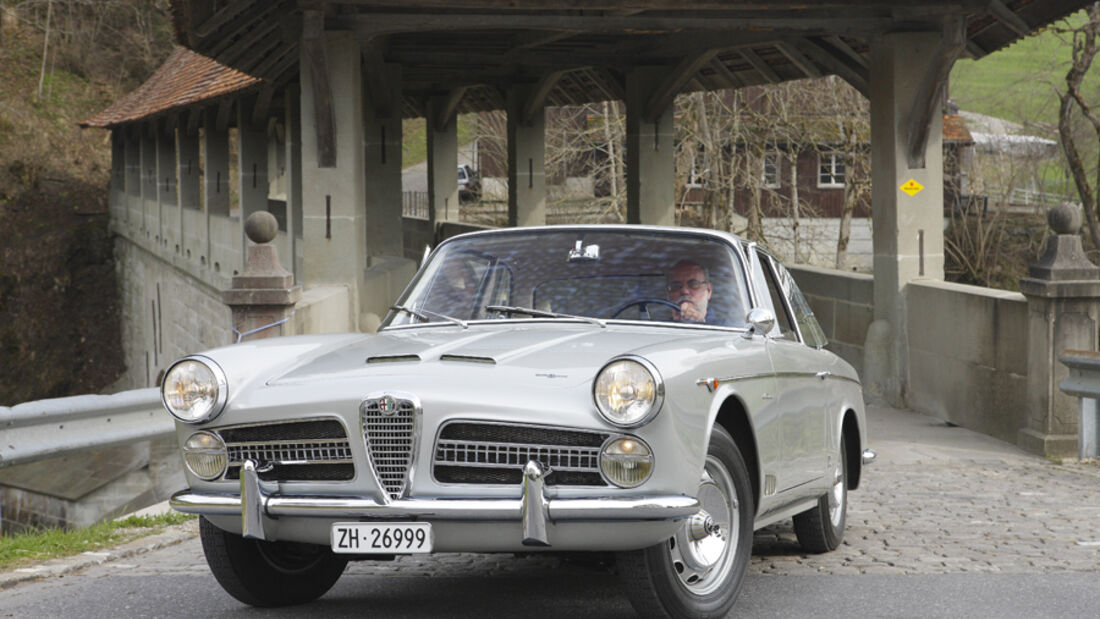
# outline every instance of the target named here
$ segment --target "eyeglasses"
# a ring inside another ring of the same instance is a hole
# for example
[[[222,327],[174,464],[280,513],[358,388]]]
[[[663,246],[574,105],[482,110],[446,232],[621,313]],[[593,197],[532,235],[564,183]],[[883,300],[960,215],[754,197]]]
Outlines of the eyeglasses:
[[[708,282],[704,280],[691,279],[685,282],[673,281],[669,281],[667,286],[668,292],[673,292],[681,290],[685,285],[689,290],[693,291],[697,290]]]

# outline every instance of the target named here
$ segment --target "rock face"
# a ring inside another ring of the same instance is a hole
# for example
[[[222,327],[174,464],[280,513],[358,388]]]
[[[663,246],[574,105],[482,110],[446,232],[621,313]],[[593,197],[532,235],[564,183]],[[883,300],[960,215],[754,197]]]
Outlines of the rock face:
[[[122,372],[118,298],[112,239],[109,233],[104,188],[91,187],[74,180],[64,184],[46,185],[11,196],[0,197],[0,405],[11,405],[25,401],[73,394],[98,392],[112,383]]]

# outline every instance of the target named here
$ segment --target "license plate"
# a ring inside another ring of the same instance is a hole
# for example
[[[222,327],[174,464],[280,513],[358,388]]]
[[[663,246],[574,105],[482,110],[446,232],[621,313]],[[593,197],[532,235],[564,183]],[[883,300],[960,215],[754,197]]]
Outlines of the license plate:
[[[331,546],[334,553],[364,554],[419,554],[432,552],[433,540],[431,522],[405,522],[403,523],[334,523],[331,532]]]

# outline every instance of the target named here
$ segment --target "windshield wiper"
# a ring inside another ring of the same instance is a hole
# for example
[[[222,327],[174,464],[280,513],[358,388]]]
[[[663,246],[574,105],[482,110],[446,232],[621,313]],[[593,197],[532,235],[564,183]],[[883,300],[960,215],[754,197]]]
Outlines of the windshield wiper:
[[[596,318],[555,312],[517,306],[499,305],[489,305],[484,308],[489,311],[511,314],[525,314],[534,317],[557,318],[576,319],[598,325],[602,328],[606,328],[606,322]]]
[[[426,322],[430,322],[430,318],[438,318],[460,326],[464,329],[468,328],[467,322],[463,320],[421,308],[414,310],[406,306],[400,305],[394,305],[389,309],[405,312]]]

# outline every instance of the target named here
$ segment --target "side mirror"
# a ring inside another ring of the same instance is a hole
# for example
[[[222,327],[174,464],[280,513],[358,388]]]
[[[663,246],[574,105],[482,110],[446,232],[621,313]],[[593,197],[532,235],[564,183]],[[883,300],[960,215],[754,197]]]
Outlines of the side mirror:
[[[774,314],[771,310],[760,307],[750,309],[746,317],[746,321],[749,327],[744,336],[747,339],[751,339],[756,333],[760,333],[766,336],[773,328],[775,324],[776,318]]]

